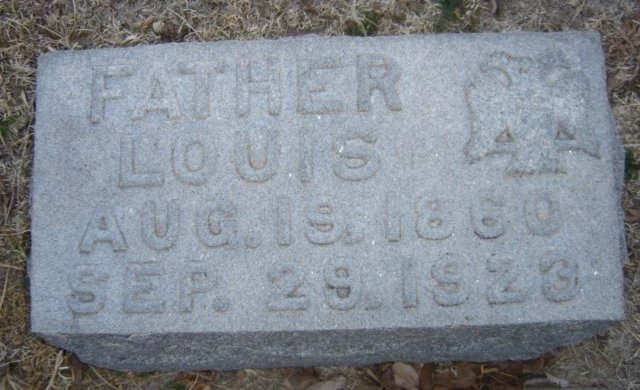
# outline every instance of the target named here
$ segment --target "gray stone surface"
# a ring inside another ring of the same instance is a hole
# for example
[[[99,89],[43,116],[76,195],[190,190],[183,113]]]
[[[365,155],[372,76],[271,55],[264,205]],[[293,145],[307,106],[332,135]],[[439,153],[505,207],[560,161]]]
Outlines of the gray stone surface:
[[[528,358],[600,331],[623,317],[622,267],[625,251],[620,199],[624,161],[608,103],[599,35],[569,32],[354,38],[307,37],[269,41],[172,44],[130,48],[48,53],[39,58],[38,68],[30,273],[33,331],[90,363],[123,370],[178,370],[367,363],[384,361],[491,360]]]

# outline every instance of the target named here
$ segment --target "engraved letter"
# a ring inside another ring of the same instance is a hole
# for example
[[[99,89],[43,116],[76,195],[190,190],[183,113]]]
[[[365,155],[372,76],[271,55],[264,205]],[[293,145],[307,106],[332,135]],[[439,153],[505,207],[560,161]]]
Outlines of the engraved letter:
[[[393,192],[388,192],[386,197],[385,220],[385,236],[388,241],[393,242],[397,242],[401,240],[402,232],[402,227],[401,208],[398,201],[398,196]]]
[[[452,209],[448,202],[437,199],[431,199],[426,196],[421,196],[416,203],[415,207],[417,215],[415,227],[419,237],[431,240],[442,240],[451,236],[452,233],[451,220],[443,218],[443,214]]]
[[[178,238],[180,226],[180,210],[177,200],[171,200],[168,204],[166,210],[166,216],[162,217],[158,216],[156,204],[154,201],[148,201],[144,203],[141,221],[142,237],[144,242],[149,248],[157,250],[169,249],[174,246]]]
[[[463,276],[466,262],[462,256],[451,253],[447,253],[432,266],[431,274],[436,283],[433,293],[434,299],[436,303],[442,306],[455,306],[463,303],[468,299],[468,294],[464,287],[464,278]]]
[[[261,143],[261,150],[257,151],[252,147],[251,136],[252,131],[247,131],[243,134],[240,132],[236,132],[235,143],[235,164],[238,174],[244,179],[251,182],[263,182],[270,179],[277,171],[279,161],[279,146],[278,142],[277,131],[270,129],[259,135],[259,139],[264,139]]]
[[[569,256],[557,251],[550,251],[541,256],[539,264],[543,279],[542,290],[543,294],[549,301],[556,302],[561,302],[573,299],[578,293],[578,265],[575,261],[571,260]]]
[[[275,265],[269,272],[269,280],[272,286],[268,304],[268,309],[272,311],[287,311],[306,310],[309,306],[310,302],[308,297],[300,291],[304,283],[304,273],[294,266]]]
[[[488,302],[492,304],[520,303],[525,301],[526,297],[526,292],[519,287],[521,283],[518,271],[513,269],[513,265],[515,256],[498,255],[487,259],[487,271],[497,274],[494,283],[488,288],[487,295]]]
[[[180,311],[187,313],[193,311],[194,301],[194,295],[199,294],[204,294],[210,291],[219,284],[217,279],[213,273],[208,269],[205,263],[201,262],[186,262],[181,269],[180,300],[179,298]]]
[[[360,282],[348,264],[354,263],[352,259],[340,257],[340,258],[331,259],[326,262],[324,268],[325,296],[328,306],[337,310],[349,310],[354,308],[360,297]]]
[[[558,203],[554,200],[550,194],[545,193],[534,194],[525,201],[525,221],[530,232],[538,236],[550,236],[556,233],[560,230],[562,219]]]
[[[67,303],[70,309],[76,314],[94,314],[103,309],[105,302],[105,285],[109,278],[109,274],[104,271],[105,266],[97,265],[86,265],[85,264],[75,266],[70,276],[69,284],[72,292],[67,299]]]
[[[124,237],[111,206],[105,200],[97,203],[80,243],[79,249],[81,253],[90,253],[95,249],[96,243],[102,242],[105,243],[110,243],[114,251],[125,251],[127,247]]]
[[[173,147],[172,154],[172,162],[173,170],[176,176],[182,183],[190,185],[200,185],[206,183],[210,174],[212,174],[215,168],[215,152],[212,147],[211,143],[197,136],[179,136]]]
[[[339,218],[334,213],[334,211],[329,201],[325,199],[316,203],[316,207],[307,213],[308,226],[306,226],[305,233],[309,241],[316,244],[324,245],[336,242],[343,235],[343,229]]]
[[[314,144],[312,138],[311,132],[306,129],[300,129],[300,161],[299,170],[300,180],[304,183],[308,183],[312,181],[314,174]]]
[[[208,247],[220,247],[231,243],[237,232],[237,225],[235,219],[236,211],[236,207],[230,202],[222,200],[216,201],[210,200],[203,204],[199,209],[197,214],[196,229],[197,236],[201,243]]]
[[[417,307],[418,303],[417,282],[416,278],[415,261],[413,258],[403,258],[402,263],[402,299],[404,308],[410,308]]]
[[[200,119],[207,119],[210,115],[210,97],[209,92],[212,86],[211,75],[217,73],[219,74],[224,73],[224,63],[221,61],[204,62],[206,61],[197,61],[195,62],[183,62],[178,64],[178,69],[180,74],[189,75],[194,75],[194,85],[195,91],[194,100],[196,117]]]
[[[171,81],[166,74],[163,69],[152,69],[146,81],[146,91],[149,95],[142,97],[132,112],[131,119],[136,120],[140,120],[144,118],[148,112],[164,112],[169,119],[174,120],[181,118],[182,114],[175,88]]]
[[[358,96],[357,98],[359,111],[371,111],[372,107],[371,99],[373,90],[378,90],[383,94],[387,107],[393,111],[398,111],[402,109],[398,92],[396,88],[396,84],[399,80],[401,75],[399,66],[396,61],[388,57],[377,55],[359,55],[357,67],[358,89]]]
[[[297,80],[298,97],[297,104],[298,112],[305,114],[325,114],[338,113],[342,112],[344,107],[343,102],[332,99],[322,99],[322,94],[326,91],[326,87],[331,81],[335,79],[335,71],[343,66],[339,57],[327,57],[315,60],[298,59]]]
[[[161,186],[164,182],[163,174],[159,171],[144,172],[140,172],[136,162],[134,141],[129,137],[123,137],[121,141],[119,184],[120,187],[128,187]]]
[[[243,59],[238,63],[236,71],[236,111],[239,116],[247,116],[250,112],[250,94],[266,94],[268,103],[268,111],[270,115],[279,115],[281,108],[280,82],[281,74],[279,59],[272,57],[267,57],[264,61],[260,61]]]
[[[333,168],[336,175],[346,180],[353,181],[365,180],[375,175],[379,169],[381,160],[379,152],[370,146],[378,140],[375,135],[362,131],[355,131],[345,137],[343,142],[335,146],[336,150],[336,157],[334,161]]]
[[[291,223],[291,200],[285,196],[281,196],[277,198],[276,217],[276,227],[277,241],[279,245],[286,246],[290,245],[293,241]]]
[[[503,209],[504,203],[501,201],[488,197],[481,197],[474,200],[471,209],[471,218],[474,231],[479,237],[487,239],[497,238],[504,234],[505,230],[505,221]]]
[[[132,76],[134,72],[132,66],[128,65],[118,65],[102,66],[98,65],[93,67],[92,72],[91,102],[90,115],[90,119],[93,124],[98,123],[102,121],[104,117],[105,107],[105,100],[122,99],[122,91],[119,89],[106,89],[106,81],[111,78],[124,77]]]
[[[165,310],[165,301],[156,295],[161,291],[160,279],[165,273],[164,268],[159,263],[146,262],[144,263],[133,263],[128,265],[125,272],[124,311],[127,313],[163,313]]]

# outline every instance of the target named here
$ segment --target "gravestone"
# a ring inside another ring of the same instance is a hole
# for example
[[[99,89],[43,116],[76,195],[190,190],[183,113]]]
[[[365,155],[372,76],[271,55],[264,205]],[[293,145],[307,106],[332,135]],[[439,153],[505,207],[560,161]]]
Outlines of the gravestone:
[[[30,273],[33,331],[51,343],[76,353],[85,362],[122,370],[184,370],[313,365],[367,364],[384,361],[416,361],[525,359],[594,334],[623,318],[622,263],[626,255],[620,202],[624,160],[607,100],[603,57],[597,32],[562,32],[351,38],[308,37],[252,42],[183,43],[115,49],[55,52],[43,55],[38,63]]]

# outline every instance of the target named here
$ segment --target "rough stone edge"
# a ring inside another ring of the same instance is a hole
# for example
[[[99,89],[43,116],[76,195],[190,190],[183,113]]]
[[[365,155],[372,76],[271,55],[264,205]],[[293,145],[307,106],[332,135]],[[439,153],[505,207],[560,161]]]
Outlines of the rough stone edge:
[[[594,91],[595,96],[606,96],[606,114],[609,119],[609,126],[611,134],[611,149],[615,191],[618,195],[617,203],[619,206],[617,209],[617,225],[621,227],[619,240],[620,260],[622,265],[625,264],[628,253],[626,241],[625,214],[623,203],[624,199],[625,176],[626,162],[626,152],[618,131],[609,97],[609,93],[607,85],[606,60],[602,46],[602,38],[600,32],[594,31],[594,38],[599,48],[598,53],[599,57],[596,61],[602,64],[602,83],[599,91]],[[620,295],[624,296],[624,283],[620,283]]]
[[[142,52],[150,50],[170,50],[174,48],[206,49],[208,47],[216,46],[222,49],[226,49],[230,46],[245,47],[263,44],[270,45],[281,45],[289,42],[322,43],[331,42],[336,44],[359,41],[365,43],[373,39],[390,42],[395,41],[408,41],[412,40],[421,41],[445,42],[452,39],[460,41],[471,41],[486,38],[494,38],[498,39],[529,36],[533,35],[552,39],[556,37],[564,37],[573,36],[601,41],[601,34],[596,30],[567,30],[563,31],[508,31],[498,32],[494,31],[457,33],[443,33],[369,36],[323,35],[312,33],[295,36],[287,36],[245,40],[237,39],[229,39],[210,41],[204,41],[148,43],[125,47],[106,47],[65,50],[54,50],[38,55],[37,68],[45,66],[57,56],[80,56],[109,54],[116,57],[125,52]]]
[[[287,332],[191,333],[114,335],[110,334],[81,335],[63,334],[38,334],[47,341],[75,353],[86,363],[117,370],[142,372],[153,371],[226,370],[246,368],[265,368],[333,365],[367,365],[391,361],[424,362],[460,361],[478,362],[531,359],[555,348],[569,345],[600,332],[617,323],[616,319],[589,321],[566,321],[551,323],[532,323],[517,325],[456,326],[435,328],[347,330]]]

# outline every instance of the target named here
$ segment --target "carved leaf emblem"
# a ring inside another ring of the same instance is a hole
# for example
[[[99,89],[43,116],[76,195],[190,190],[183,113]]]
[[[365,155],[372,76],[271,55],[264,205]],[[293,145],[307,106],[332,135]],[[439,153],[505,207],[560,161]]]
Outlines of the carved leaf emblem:
[[[589,86],[586,76],[582,72],[571,69],[563,54],[559,52],[548,52],[538,58],[512,56],[504,52],[495,52],[485,61],[466,88],[466,97],[472,118],[471,135],[465,149],[467,160],[472,163],[476,162],[491,154],[511,154],[511,160],[506,169],[507,175],[518,176],[566,173],[565,157],[563,152],[580,152],[599,159],[599,144],[595,139],[590,125],[587,95]]]

